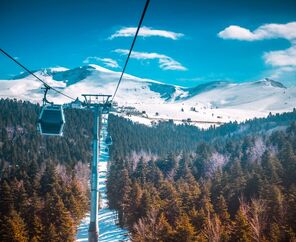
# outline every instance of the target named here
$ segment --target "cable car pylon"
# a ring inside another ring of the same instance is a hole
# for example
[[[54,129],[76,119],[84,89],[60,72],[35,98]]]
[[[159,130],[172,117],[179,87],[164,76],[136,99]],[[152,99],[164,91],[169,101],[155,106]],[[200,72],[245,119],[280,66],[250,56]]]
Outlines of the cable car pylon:
[[[82,94],[85,100],[84,105],[88,109],[92,111],[94,120],[93,133],[93,158],[91,164],[91,201],[90,218],[90,222],[88,232],[88,242],[97,242],[99,235],[98,217],[99,203],[99,192],[98,173],[99,175],[98,169],[98,165],[100,152],[97,151],[100,150],[100,139],[102,127],[102,116],[108,114],[110,110],[111,106],[111,102],[109,100],[112,95],[94,94]]]

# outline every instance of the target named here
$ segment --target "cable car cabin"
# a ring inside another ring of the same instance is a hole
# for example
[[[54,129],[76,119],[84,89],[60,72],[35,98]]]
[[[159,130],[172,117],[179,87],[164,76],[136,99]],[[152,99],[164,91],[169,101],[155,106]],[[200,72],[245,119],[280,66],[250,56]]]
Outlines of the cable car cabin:
[[[108,145],[112,145],[112,139],[110,135],[109,134],[106,138],[106,139],[105,141],[106,145],[110,146]]]
[[[63,134],[63,128],[65,123],[65,119],[63,109],[61,105],[45,105],[43,107],[39,117],[38,123],[38,127],[41,135],[45,135],[62,136]]]

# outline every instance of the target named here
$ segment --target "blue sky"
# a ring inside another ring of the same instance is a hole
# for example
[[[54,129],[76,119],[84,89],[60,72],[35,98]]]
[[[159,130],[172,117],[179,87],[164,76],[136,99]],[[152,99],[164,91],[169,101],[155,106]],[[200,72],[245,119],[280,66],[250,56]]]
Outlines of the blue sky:
[[[127,73],[141,77],[186,86],[194,86],[205,82],[217,80],[226,80],[238,82],[248,81],[268,77],[281,81],[288,85],[296,85],[296,1],[272,0],[227,1],[167,0],[151,0],[143,25],[142,35],[137,40],[132,58],[129,63]],[[0,26],[1,32],[0,47],[7,51],[32,70],[48,67],[62,66],[72,68],[91,63],[97,64],[120,72],[126,56],[126,51],[130,46],[134,29],[137,25],[145,0],[77,0],[73,1],[7,0],[2,0],[0,10]],[[4,56],[0,56],[0,79],[8,78],[23,71]]]

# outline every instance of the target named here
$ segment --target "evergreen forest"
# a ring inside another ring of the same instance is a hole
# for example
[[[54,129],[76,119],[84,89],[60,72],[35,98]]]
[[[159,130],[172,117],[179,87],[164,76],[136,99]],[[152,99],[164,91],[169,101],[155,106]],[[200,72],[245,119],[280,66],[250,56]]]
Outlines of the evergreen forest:
[[[204,130],[188,125],[176,125],[171,122],[162,122],[151,127],[135,123],[127,119],[114,115],[109,115],[109,131],[114,143],[110,148],[111,157],[108,175],[107,191],[110,208],[118,210],[119,224],[129,230],[131,241],[187,242],[194,241],[296,241],[296,109],[292,112],[272,115],[265,118],[249,120],[243,123],[234,122]],[[91,145],[92,117],[90,112],[83,110],[65,110],[66,123],[63,137],[43,137],[38,134],[36,126],[40,106],[29,102],[7,99],[0,99],[0,241],[74,241],[77,226],[89,208],[89,164],[92,154]]]

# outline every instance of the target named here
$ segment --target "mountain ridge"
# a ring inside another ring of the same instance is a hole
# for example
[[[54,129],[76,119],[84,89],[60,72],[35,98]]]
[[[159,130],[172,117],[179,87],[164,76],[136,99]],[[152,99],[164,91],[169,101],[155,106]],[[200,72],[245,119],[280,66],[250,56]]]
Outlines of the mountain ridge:
[[[164,83],[149,79],[141,78],[128,74],[124,74],[122,82],[115,99],[119,107],[131,106],[153,118],[178,119],[178,120],[189,119],[225,122],[237,120],[242,121],[249,118],[266,116],[270,112],[280,112],[290,111],[295,107],[296,93],[296,87],[286,87],[282,83],[267,78],[260,80],[248,82],[237,83],[226,81],[214,81],[197,85],[193,87],[186,87]],[[45,68],[34,72],[37,76],[39,76],[48,84],[73,97],[79,97],[83,93],[96,93],[113,94],[121,73],[93,64],[70,69],[62,67]],[[16,97],[20,99],[29,100],[33,102],[41,102],[43,94],[41,88],[43,84],[27,73],[23,73],[10,80],[0,80],[0,97]],[[48,94],[49,99],[57,103],[68,103],[67,98],[51,91]],[[147,123],[147,122],[136,116],[135,121]]]
[[[42,73],[45,75],[52,75],[54,80],[59,81],[63,81],[69,77],[73,78],[78,74],[79,76],[75,82],[71,82],[67,85],[71,85],[86,78],[91,74],[91,70],[97,70],[102,72],[117,73],[121,72],[116,72],[100,66],[93,64],[88,64],[90,65],[85,65],[77,67],[71,69],[64,67],[54,67],[44,68],[37,70],[31,71],[34,73]],[[164,83],[158,81],[147,79],[139,78],[143,80],[148,80],[153,83],[161,84],[165,86],[180,87],[184,90],[188,91],[189,89],[193,93],[197,94],[203,91],[207,91],[213,88],[230,84],[234,84],[237,82],[219,80],[215,81],[211,81],[204,83],[198,84],[194,86],[190,87],[186,87],[172,84]],[[243,83],[252,83],[255,85],[266,83],[268,83],[272,86],[276,87],[287,88],[286,86],[279,81],[276,81],[269,78],[265,78],[261,80],[242,82]],[[30,73],[26,72],[13,76],[10,80],[15,80],[24,78],[30,76]],[[134,78],[138,78],[137,77],[127,74],[124,75],[129,76]],[[73,75],[74,72],[74,77]]]

